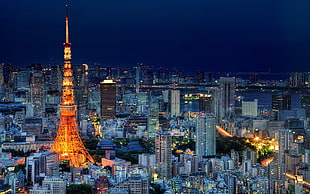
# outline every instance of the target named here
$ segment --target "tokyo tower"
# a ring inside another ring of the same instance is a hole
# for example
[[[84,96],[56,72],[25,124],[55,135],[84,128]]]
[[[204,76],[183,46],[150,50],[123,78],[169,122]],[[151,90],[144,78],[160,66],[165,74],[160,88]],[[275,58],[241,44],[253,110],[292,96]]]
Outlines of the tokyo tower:
[[[69,41],[69,29],[68,22],[69,24],[68,11],[68,7],[66,4],[66,15],[65,19],[66,25],[66,33],[64,47],[64,67],[63,71],[62,92],[62,98],[61,105],[59,105],[60,115],[60,121],[56,138],[54,143],[52,146],[52,151],[58,153],[60,161],[66,160],[70,160],[70,166],[79,167],[81,164],[85,163],[87,159],[92,163],[94,163],[93,159],[86,149],[82,141],[78,131],[78,127],[76,117],[76,113],[77,107],[74,103],[74,89],[72,73],[73,71],[71,63],[71,44]]]

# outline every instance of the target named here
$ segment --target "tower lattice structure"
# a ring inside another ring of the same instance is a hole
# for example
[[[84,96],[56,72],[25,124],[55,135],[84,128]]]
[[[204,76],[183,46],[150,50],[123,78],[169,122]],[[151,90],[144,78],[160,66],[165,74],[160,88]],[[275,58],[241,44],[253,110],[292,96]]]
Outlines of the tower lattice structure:
[[[66,34],[64,46],[64,65],[62,87],[62,98],[61,105],[59,105],[60,115],[60,122],[58,128],[58,132],[54,143],[52,146],[52,151],[58,153],[59,153],[59,158],[61,161],[65,160],[69,160],[71,166],[78,167],[82,164],[86,162],[87,158],[91,163],[95,163],[93,159],[86,149],[82,141],[78,131],[78,127],[76,117],[76,113],[77,107],[74,103],[74,89],[72,72],[73,72],[71,61],[71,44],[69,41],[69,25],[68,11],[65,18],[66,24]]]

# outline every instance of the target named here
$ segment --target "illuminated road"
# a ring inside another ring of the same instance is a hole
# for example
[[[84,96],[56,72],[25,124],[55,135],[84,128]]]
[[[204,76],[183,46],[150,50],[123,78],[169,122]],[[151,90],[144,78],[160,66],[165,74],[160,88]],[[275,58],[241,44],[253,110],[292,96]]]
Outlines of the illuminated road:
[[[285,175],[289,178],[296,180],[298,178],[296,176],[288,173],[285,173]],[[301,183],[307,186],[310,186],[310,183],[302,180],[300,180]]]
[[[263,166],[268,166],[268,164],[272,162],[274,159],[274,157],[270,157],[272,158],[268,158],[262,161],[261,164]]]
[[[219,126],[216,126],[217,131],[222,135],[226,137],[233,137],[233,135],[229,133],[225,130]]]

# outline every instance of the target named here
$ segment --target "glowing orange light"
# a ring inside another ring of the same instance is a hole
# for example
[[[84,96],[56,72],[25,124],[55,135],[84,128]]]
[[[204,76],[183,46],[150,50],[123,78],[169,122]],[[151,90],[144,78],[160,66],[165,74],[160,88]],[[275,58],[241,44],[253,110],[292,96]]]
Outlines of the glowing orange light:
[[[226,137],[232,137],[234,136],[219,126],[216,126],[217,131],[222,135]]]
[[[71,51],[71,43],[69,43],[69,35],[68,20],[68,16],[66,16],[66,42],[64,45],[64,61],[65,59],[64,68],[64,78],[62,84],[63,87],[62,92],[62,101],[59,107],[60,111],[60,121],[56,138],[54,143],[52,146],[52,151],[58,153],[60,160],[69,160],[71,165],[75,167],[80,167],[85,163],[87,158],[90,162],[94,163],[94,159],[90,155],[86,149],[82,141],[78,131],[78,127],[76,119],[76,105],[74,105],[74,86],[72,82],[72,78]]]

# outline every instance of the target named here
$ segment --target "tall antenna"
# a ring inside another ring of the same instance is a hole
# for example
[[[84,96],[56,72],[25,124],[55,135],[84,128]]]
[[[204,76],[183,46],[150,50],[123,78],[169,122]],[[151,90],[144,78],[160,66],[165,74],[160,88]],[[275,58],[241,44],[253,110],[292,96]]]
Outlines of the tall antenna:
[[[65,16],[66,20],[66,42],[64,43],[69,44],[69,24],[68,19],[69,21],[68,10],[68,4],[66,4],[66,18]]]

